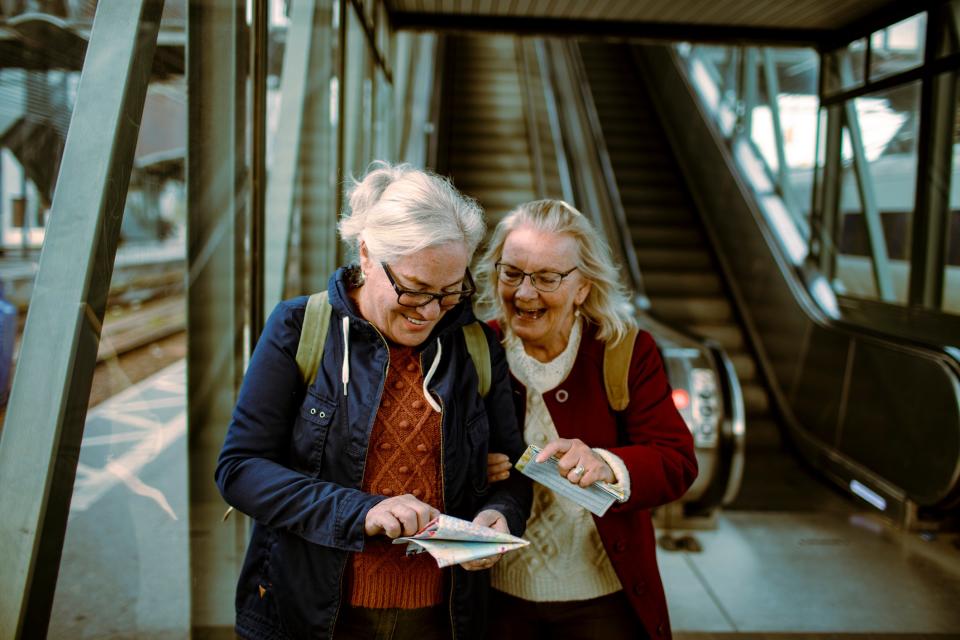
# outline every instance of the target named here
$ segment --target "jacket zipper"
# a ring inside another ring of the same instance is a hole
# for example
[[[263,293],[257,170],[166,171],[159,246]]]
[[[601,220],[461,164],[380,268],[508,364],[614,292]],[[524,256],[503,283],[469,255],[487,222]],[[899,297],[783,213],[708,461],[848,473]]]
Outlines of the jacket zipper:
[[[338,583],[338,605],[330,629],[330,634],[329,638],[332,640],[333,635],[342,605],[343,599],[343,585],[346,566],[351,556],[347,555],[341,567]],[[382,393],[386,383],[386,379],[390,363],[390,354],[389,347],[384,337],[372,323],[368,323],[373,330],[377,333],[386,349],[387,357],[387,361],[383,371],[379,393],[379,397],[382,398]],[[361,475],[361,487],[368,458],[369,448],[369,439],[365,451],[365,455]],[[373,419],[375,422],[376,416],[374,412]],[[379,402],[376,409],[379,410]]]
[[[441,477],[440,488],[442,505],[446,510],[447,506],[445,492],[446,479],[445,466],[444,425],[444,419],[445,415],[443,398],[438,394],[439,401],[441,408],[440,443],[440,465]],[[450,624],[450,631],[452,640],[456,640],[457,636],[453,610],[454,604],[455,582],[455,570],[452,566],[450,569],[450,593],[448,599],[448,609]],[[424,375],[423,351],[418,356],[421,371],[421,375]],[[431,392],[430,389],[426,389],[427,394]]]

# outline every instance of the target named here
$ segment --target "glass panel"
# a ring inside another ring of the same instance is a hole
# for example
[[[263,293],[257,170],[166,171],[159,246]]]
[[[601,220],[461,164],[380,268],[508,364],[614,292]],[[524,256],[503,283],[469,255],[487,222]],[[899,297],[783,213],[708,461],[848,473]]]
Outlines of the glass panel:
[[[842,91],[860,86],[865,82],[864,70],[866,51],[866,38],[861,38],[851,43],[845,48],[828,53],[824,58],[824,90],[826,95],[831,95]]]
[[[890,90],[858,98],[854,101],[856,117],[845,128],[842,148],[844,173],[841,188],[840,214],[842,219],[838,244],[837,291],[851,296],[905,303],[909,274],[910,236],[915,194],[920,87],[919,81]],[[869,228],[872,221],[882,232],[885,257],[871,247]],[[886,297],[877,285],[878,280],[889,282],[890,290]],[[858,160],[865,163],[858,173]]]
[[[937,40],[936,52],[937,58],[960,52],[960,0],[953,0],[934,9],[934,17],[933,22]]]
[[[921,13],[872,34],[871,39],[870,66],[870,79],[873,80],[916,67],[923,62],[926,27],[926,13]]]
[[[158,62],[146,95],[97,358],[48,634],[50,638],[185,637],[189,634],[189,566],[185,416],[185,197],[186,89],[183,74],[183,48],[168,43],[182,41],[186,7],[168,2],[161,28]],[[71,167],[60,164],[76,99],[84,56],[64,45],[87,38],[96,2],[0,2],[3,18],[25,12],[50,25],[45,13],[68,19],[63,29],[7,30],[8,48],[23,58],[5,57],[0,68],[0,242],[4,271],[0,297],[3,325],[0,368],[0,421],[4,418],[12,368],[13,344],[31,300],[40,249],[46,237],[51,203],[58,178],[71,179]],[[87,70],[109,76],[113,67]]]
[[[808,49],[766,49],[761,51],[761,64],[773,69],[773,77],[769,87],[765,72],[761,76],[759,104],[753,109],[751,139],[761,153],[777,182],[788,209],[797,220],[809,219],[816,136],[818,101],[818,57],[815,51]],[[785,160],[786,167],[782,172],[779,167],[781,154]],[[771,99],[772,88],[776,92],[775,101]],[[783,146],[778,150],[778,141]]]
[[[346,75],[344,81],[344,111],[343,116],[344,138],[344,165],[342,169],[344,176],[361,176],[370,160],[370,144],[371,120],[373,116],[371,107],[373,62],[361,21],[356,12],[354,5],[350,4],[346,10],[347,23],[345,48],[346,62]]]
[[[955,314],[960,314],[960,101],[958,101],[955,112],[952,150],[952,166],[949,202],[949,217],[947,223],[947,235],[948,239],[943,291],[943,310]],[[960,74],[955,75],[955,87],[956,95],[960,95]]]

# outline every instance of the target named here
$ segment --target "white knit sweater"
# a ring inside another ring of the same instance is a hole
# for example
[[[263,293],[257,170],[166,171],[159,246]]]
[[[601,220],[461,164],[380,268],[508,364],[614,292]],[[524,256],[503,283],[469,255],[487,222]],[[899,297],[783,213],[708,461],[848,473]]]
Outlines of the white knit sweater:
[[[505,555],[492,570],[492,585],[497,589],[519,598],[537,602],[583,600],[599,597],[622,589],[618,578],[604,549],[590,512],[539,484],[535,484],[532,514],[528,522],[525,536],[533,544]],[[525,443],[541,446],[557,438],[558,434],[543,399],[543,393],[559,385],[570,374],[580,343],[581,333],[579,319],[574,325],[564,352],[550,362],[542,363],[526,354],[519,339],[508,335],[506,342],[507,359],[512,373],[528,388],[524,433]],[[611,466],[621,487],[629,493],[629,475],[621,459],[606,451],[596,450]]]

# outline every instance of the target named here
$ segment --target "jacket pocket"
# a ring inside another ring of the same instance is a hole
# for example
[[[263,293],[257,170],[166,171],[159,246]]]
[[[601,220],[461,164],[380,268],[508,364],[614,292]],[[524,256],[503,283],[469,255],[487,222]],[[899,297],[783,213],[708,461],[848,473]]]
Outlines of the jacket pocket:
[[[489,437],[489,424],[485,413],[481,413],[469,422],[467,426],[467,437],[470,449],[469,468],[469,480],[475,493],[480,494],[485,493],[488,485],[487,478],[487,460]]]
[[[318,475],[321,469],[324,446],[336,408],[336,403],[332,401],[321,397],[308,390],[295,423],[293,432],[292,451],[295,465],[304,471],[313,475]]]

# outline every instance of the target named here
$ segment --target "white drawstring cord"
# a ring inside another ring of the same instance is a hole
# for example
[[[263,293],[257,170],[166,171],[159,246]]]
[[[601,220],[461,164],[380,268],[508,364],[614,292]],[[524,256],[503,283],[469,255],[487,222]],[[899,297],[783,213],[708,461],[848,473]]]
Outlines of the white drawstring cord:
[[[344,356],[342,365],[341,378],[343,386],[344,394],[346,397],[348,394],[347,386],[349,381],[349,375],[350,371],[349,366],[349,318],[345,315],[342,319],[342,328],[344,347]]]
[[[434,399],[428,390],[428,384],[435,372],[439,364],[442,351],[440,341],[438,337],[437,342],[437,352],[429,369],[428,372],[424,378],[423,387],[423,393],[427,401],[436,412],[441,412],[441,407]]]

